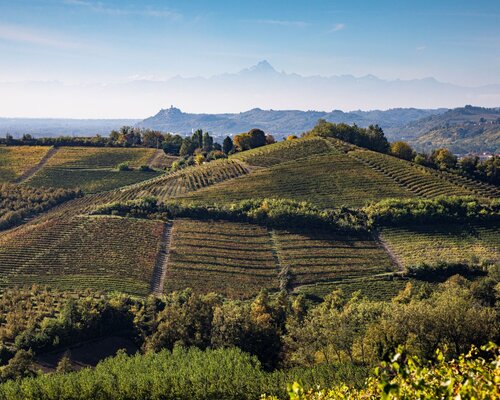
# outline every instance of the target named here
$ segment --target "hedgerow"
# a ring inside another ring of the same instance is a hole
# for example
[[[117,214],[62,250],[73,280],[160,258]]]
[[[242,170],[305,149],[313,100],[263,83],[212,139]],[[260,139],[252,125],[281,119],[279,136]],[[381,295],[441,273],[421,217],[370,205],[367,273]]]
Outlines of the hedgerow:
[[[485,220],[492,221],[500,219],[500,200],[496,199],[492,200],[480,199],[470,196],[461,197],[457,196],[448,196],[432,199],[386,199],[363,208],[370,226],[398,226],[412,224],[436,223],[481,220]]]
[[[307,202],[301,202],[284,199],[258,199],[244,200],[239,202],[226,204],[205,204],[174,201],[158,202],[155,198],[149,197],[144,199],[113,203],[97,207],[93,214],[103,214],[142,218],[153,218],[168,219],[179,218],[208,219],[218,219],[241,222],[250,222],[273,227],[294,227],[329,228],[344,231],[358,231],[363,230],[364,222],[364,216],[360,212],[346,208],[323,210]]]

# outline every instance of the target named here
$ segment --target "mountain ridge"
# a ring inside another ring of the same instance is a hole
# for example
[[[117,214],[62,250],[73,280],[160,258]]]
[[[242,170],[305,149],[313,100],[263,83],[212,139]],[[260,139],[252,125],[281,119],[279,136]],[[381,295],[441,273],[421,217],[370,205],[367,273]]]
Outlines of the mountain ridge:
[[[279,139],[291,134],[299,134],[312,128],[321,117],[331,122],[341,122],[363,126],[367,126],[371,124],[380,124],[390,138],[399,128],[412,121],[446,111],[446,109],[426,110],[411,108],[406,109],[400,108],[387,110],[357,111],[344,112],[340,110],[325,111],[277,110],[266,110],[259,108],[255,108],[239,113],[207,114],[184,113],[178,108],[172,106],[167,109],[162,109],[156,114],[136,124],[137,127],[147,128],[184,134],[189,134],[194,129],[200,128],[211,132],[216,136],[220,136],[244,132],[254,128],[259,128],[274,135]]]
[[[308,76],[276,70],[267,60],[236,72],[219,74],[208,77],[185,77],[159,78],[137,77],[104,85],[97,83],[70,85],[60,82],[22,82],[16,83],[0,82],[0,90],[6,100],[0,106],[3,115],[22,115],[22,110],[34,109],[41,116],[75,116],[75,110],[85,110],[88,116],[118,116],[147,116],[152,110],[159,109],[166,104],[175,104],[182,109],[199,110],[214,114],[230,111],[234,113],[255,108],[287,110],[330,110],[334,109],[351,110],[386,110],[398,107],[428,109],[461,107],[465,104],[475,104],[479,106],[491,107],[500,105],[500,84],[469,87],[439,81],[432,77],[413,79],[382,79],[370,74],[357,77],[352,75]],[[57,111],[46,101],[48,92],[60,101]]]

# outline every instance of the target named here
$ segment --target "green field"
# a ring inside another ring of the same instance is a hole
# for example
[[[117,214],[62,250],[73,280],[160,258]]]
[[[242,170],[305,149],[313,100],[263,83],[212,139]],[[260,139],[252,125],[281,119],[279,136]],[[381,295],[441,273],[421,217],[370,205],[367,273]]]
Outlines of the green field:
[[[304,285],[297,288],[293,293],[298,294],[303,294],[314,299],[320,299],[336,290],[341,290],[345,295],[350,296],[355,292],[359,291],[360,295],[366,297],[371,300],[386,301],[397,295],[400,291],[404,289],[407,283],[419,284],[419,282],[395,277],[389,277],[373,278],[368,277],[360,279]]]
[[[434,264],[440,262],[474,264],[500,262],[500,228],[492,224],[444,224],[440,225],[388,228],[383,230],[381,236],[400,261],[404,267],[416,266],[423,263]]]
[[[61,148],[25,185],[70,187],[81,186],[89,195],[66,203],[27,224],[0,235],[0,262],[3,287],[26,283],[48,284],[59,288],[88,287],[145,295],[151,292],[153,272],[162,243],[163,223],[129,218],[89,217],[88,213],[97,205],[155,195],[159,200],[181,199],[203,203],[227,203],[252,198],[287,198],[310,202],[321,208],[346,206],[361,207],[368,203],[390,197],[406,198],[433,197],[443,194],[480,194],[485,197],[494,197],[495,191],[491,186],[429,169],[392,157],[357,148],[335,140],[309,138],[283,142],[237,154],[232,157],[160,175],[137,171],[117,172],[114,167],[125,160],[133,167],[143,164],[155,156],[159,162],[162,155],[153,149],[101,148]],[[199,221],[184,219],[174,221],[163,290],[165,294],[191,286],[197,293],[218,292],[234,298],[250,298],[264,288],[275,290],[282,288],[321,297],[338,287],[349,293],[358,290],[374,299],[389,298],[404,286],[404,280],[391,278],[397,268],[385,250],[369,235],[346,236],[324,231],[302,230],[271,230],[262,226],[224,221]],[[478,225],[386,229],[380,234],[403,268],[423,262],[498,262],[498,228]]]
[[[132,148],[101,148],[79,147],[61,147],[39,172],[25,182],[28,186],[39,187],[80,188],[86,193],[93,193],[110,190],[152,178],[159,174],[155,172],[145,172],[136,170],[130,171],[117,171],[116,167],[122,163],[127,163],[132,168],[137,168],[142,165],[147,165],[149,161],[155,154],[156,149]]]
[[[89,288],[121,291],[132,294],[145,295],[149,293],[153,271],[164,225],[160,222],[109,217],[74,217],[71,218],[52,219],[42,223],[20,228],[6,235],[0,236],[0,270],[2,287],[32,284],[46,284],[62,289]]]
[[[38,164],[49,150],[51,148],[47,146],[0,146],[0,183],[13,182],[17,178],[18,178],[24,173]]]
[[[265,146],[234,154],[231,158],[243,161],[253,166],[268,167],[286,162],[292,161],[327,152],[331,149],[328,144],[324,139],[316,137],[310,138],[298,139],[276,143],[271,146]]]
[[[220,182],[229,181],[235,178],[249,173],[249,169],[240,162],[231,160],[221,159],[203,165],[190,167],[166,174],[142,183],[137,184],[119,191],[114,196],[115,199],[125,200],[134,199],[140,197],[154,196],[161,200],[167,200],[171,198],[178,197],[190,192],[196,191],[202,188],[214,185]]]

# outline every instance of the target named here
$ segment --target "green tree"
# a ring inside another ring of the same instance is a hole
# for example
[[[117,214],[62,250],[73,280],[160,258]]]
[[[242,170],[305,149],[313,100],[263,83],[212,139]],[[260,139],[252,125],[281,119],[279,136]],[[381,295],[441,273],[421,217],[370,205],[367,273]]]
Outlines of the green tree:
[[[202,146],[204,151],[206,152],[210,152],[213,148],[214,140],[213,142],[213,137],[207,132],[206,131],[203,135],[203,139]]]
[[[59,373],[66,373],[74,371],[71,361],[69,352],[65,352],[62,357],[59,361],[55,370]]]
[[[2,380],[17,379],[31,376],[35,376],[34,368],[33,363],[34,359],[33,354],[31,350],[27,351],[22,349],[17,351],[13,358],[9,360],[8,364],[3,368],[1,372],[1,376]]]
[[[195,149],[196,149],[195,143],[189,138],[184,138],[184,139],[181,146],[179,151],[179,155],[182,157],[188,156],[193,154]]]
[[[396,157],[410,161],[412,160],[414,156],[414,152],[410,145],[407,143],[402,141],[399,141],[391,143],[390,148],[390,153]]]
[[[436,150],[431,153],[431,158],[440,169],[451,169],[455,167],[457,163],[457,159],[449,150],[445,148],[441,148]]]
[[[193,151],[197,148],[202,148],[203,146],[203,130],[199,129],[192,134],[191,139],[193,147]]]
[[[233,149],[233,140],[230,138],[232,137],[227,136],[223,141],[222,150],[225,154],[229,154]]]

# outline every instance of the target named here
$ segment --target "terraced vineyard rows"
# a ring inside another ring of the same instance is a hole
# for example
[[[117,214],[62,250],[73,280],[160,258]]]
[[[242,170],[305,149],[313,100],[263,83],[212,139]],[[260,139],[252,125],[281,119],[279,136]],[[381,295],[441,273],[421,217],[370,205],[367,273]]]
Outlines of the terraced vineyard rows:
[[[41,187],[80,188],[87,193],[93,193],[109,190],[142,181],[156,176],[156,172],[132,171],[119,171],[115,169],[118,164],[126,162],[132,167],[137,167],[147,164],[156,151],[152,149],[132,148],[134,149],[119,148],[63,147],[53,156],[39,172],[25,182],[28,186]]]
[[[326,281],[342,281],[370,277],[380,274],[385,274],[394,270],[391,260],[383,249],[369,236],[346,236],[323,231],[311,232],[276,231],[280,252],[280,259],[289,266],[291,277],[291,286],[297,286]]]
[[[232,202],[250,198],[288,198],[300,201],[309,201],[321,207],[327,208],[343,206],[360,207],[371,201],[376,201],[389,197],[414,197],[414,194],[383,174],[340,152],[317,155],[302,159],[298,162],[291,161],[255,171],[248,175],[207,188],[190,194],[185,198],[203,202]]]
[[[375,170],[380,172],[407,188],[419,196],[431,197],[435,197],[443,195],[477,195],[487,197],[498,197],[500,193],[496,187],[487,184],[462,177],[458,175],[436,171],[422,166],[387,155],[366,150],[358,149],[347,153],[352,157],[366,164]]]
[[[0,146],[0,183],[13,182],[27,171],[38,164],[50,149],[48,146]]]
[[[201,166],[188,168],[158,177],[158,178],[123,189],[118,197],[123,200],[131,199],[139,197],[154,196],[161,200],[166,200],[170,198],[179,196],[223,181],[232,179],[249,173],[249,169],[237,161],[223,159],[215,161]]]
[[[221,221],[199,221],[183,219],[174,221],[174,234],[171,240],[171,249],[165,282],[165,292],[181,290],[188,286],[201,293],[216,292],[238,298],[248,298],[259,292],[261,288],[278,289],[278,272],[273,253],[270,236],[265,228],[254,225]]]
[[[89,287],[97,289],[116,290],[145,296],[149,292],[153,269],[164,225],[160,222],[109,217],[73,217],[61,219],[51,219],[39,224],[28,226],[0,237],[0,270],[2,287],[35,283],[51,285],[62,289],[85,288]]]
[[[490,224],[447,224],[449,225],[388,228],[382,231],[382,237],[405,267],[415,266],[422,263],[433,264],[443,261],[450,263],[467,263],[480,264],[500,261],[500,227]]]
[[[256,166],[268,167],[274,165],[318,154],[324,153],[329,151],[329,147],[323,138],[313,137],[281,142],[277,143],[272,146],[266,146],[234,154],[231,159],[239,159],[251,165]]]

